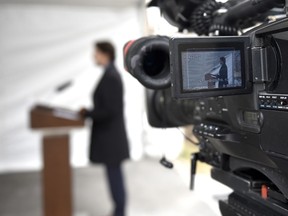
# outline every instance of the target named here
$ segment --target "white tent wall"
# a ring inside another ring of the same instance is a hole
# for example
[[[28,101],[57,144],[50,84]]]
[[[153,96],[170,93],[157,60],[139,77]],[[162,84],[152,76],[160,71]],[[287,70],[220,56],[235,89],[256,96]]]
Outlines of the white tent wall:
[[[95,85],[101,76],[101,70],[93,65],[92,58],[92,52],[93,42],[98,39],[109,39],[116,45],[118,54],[117,65],[121,72],[125,86],[125,94],[127,125],[131,147],[131,154],[134,159],[142,156],[142,113],[144,105],[143,95],[143,89],[139,83],[123,70],[122,47],[127,40],[141,36],[141,24],[140,9],[132,0],[122,1],[122,5],[117,1],[107,1],[109,3],[118,2],[117,7],[92,5],[93,3],[106,1],[78,1],[81,6],[74,0],[74,4],[45,4],[41,1],[12,1],[0,1],[0,131],[0,171],[7,171],[23,169],[39,169],[41,165],[41,135],[29,129],[29,110],[34,104],[39,102],[47,104],[66,107],[76,110],[83,106],[91,106],[90,96]],[[77,166],[87,164],[87,148],[89,140],[89,130],[85,129],[77,130],[72,134],[72,165]],[[54,90],[57,86],[71,80],[73,85],[59,93]],[[66,3],[70,1],[62,1]]]

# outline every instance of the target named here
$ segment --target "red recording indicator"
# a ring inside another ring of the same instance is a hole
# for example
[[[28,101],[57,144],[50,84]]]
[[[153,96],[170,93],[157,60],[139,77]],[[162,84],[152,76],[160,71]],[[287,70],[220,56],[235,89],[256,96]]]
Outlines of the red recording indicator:
[[[268,187],[266,185],[262,185],[261,190],[261,196],[263,199],[267,199],[268,197]]]

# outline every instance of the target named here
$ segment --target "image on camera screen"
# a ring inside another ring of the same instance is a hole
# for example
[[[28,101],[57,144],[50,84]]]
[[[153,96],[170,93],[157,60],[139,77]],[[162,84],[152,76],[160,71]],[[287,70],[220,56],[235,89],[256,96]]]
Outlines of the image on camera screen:
[[[227,49],[223,50],[192,50],[181,52],[182,67],[183,91],[191,91],[216,89],[237,88],[242,87],[241,57],[241,53],[240,50],[232,50]]]

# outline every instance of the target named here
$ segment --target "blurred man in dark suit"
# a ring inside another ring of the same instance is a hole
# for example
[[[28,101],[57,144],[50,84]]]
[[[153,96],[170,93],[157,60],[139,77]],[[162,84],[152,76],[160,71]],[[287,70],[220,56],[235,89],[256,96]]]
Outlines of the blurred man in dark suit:
[[[227,87],[228,83],[228,71],[226,63],[226,61],[225,57],[221,57],[220,59],[220,63],[221,67],[219,71],[219,75],[218,73],[217,77],[219,81],[219,88]]]
[[[104,74],[93,95],[93,109],[91,110],[82,109],[80,113],[83,117],[92,119],[93,123],[92,125],[90,149],[90,161],[93,163],[99,163],[104,164],[106,168],[107,178],[109,185],[112,199],[113,199],[115,208],[113,216],[124,216],[125,214],[126,195],[122,170],[121,165],[123,161],[129,157],[128,142],[125,128],[123,108],[123,87],[120,75],[114,65],[115,55],[115,50],[112,44],[108,42],[97,42],[95,45],[95,50],[94,57],[96,64],[104,69]]]

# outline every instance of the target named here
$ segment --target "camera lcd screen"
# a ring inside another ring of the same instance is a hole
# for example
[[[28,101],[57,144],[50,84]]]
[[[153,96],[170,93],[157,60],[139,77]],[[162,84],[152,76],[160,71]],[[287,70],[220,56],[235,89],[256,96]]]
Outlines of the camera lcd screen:
[[[250,38],[247,36],[234,36],[230,37],[206,37],[184,38],[172,38],[170,41],[170,54],[172,81],[172,88],[173,96],[177,98],[186,98],[191,99],[196,98],[232,95],[250,93],[252,89],[252,86],[250,80],[251,75],[250,54]]]
[[[207,89],[211,90],[213,89],[238,88],[242,87],[241,58],[241,54],[240,50],[228,49],[221,50],[191,50],[185,51],[181,53],[182,67],[182,71],[183,91],[188,91],[203,90]]]

